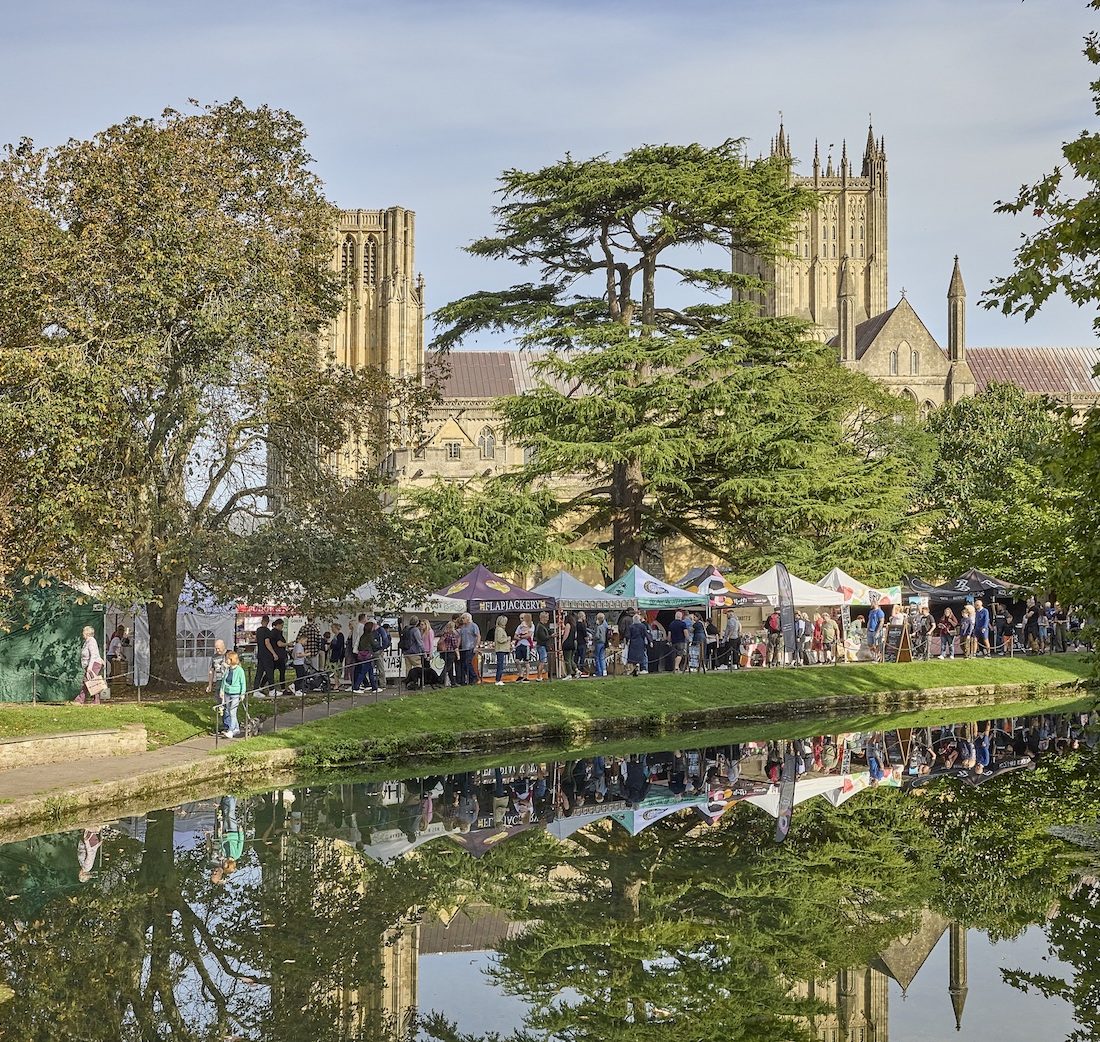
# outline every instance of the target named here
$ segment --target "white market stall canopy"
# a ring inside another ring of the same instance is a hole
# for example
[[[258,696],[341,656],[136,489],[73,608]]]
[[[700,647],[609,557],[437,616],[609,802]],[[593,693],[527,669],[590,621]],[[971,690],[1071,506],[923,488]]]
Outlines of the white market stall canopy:
[[[636,598],[620,596],[588,585],[563,570],[533,588],[532,592],[555,599],[560,608],[620,612],[636,608],[638,604]]]
[[[635,599],[642,609],[670,609],[692,607],[706,608],[710,601],[706,594],[693,593],[657,579],[646,571],[635,565],[623,576],[608,586],[606,592],[618,596]]]
[[[846,602],[843,594],[834,590],[828,590],[799,578],[791,574],[790,579],[794,604],[798,606],[839,606]],[[774,566],[762,574],[741,584],[741,588],[749,592],[766,596],[773,605],[777,605],[779,601],[778,582],[778,566]]]
[[[410,599],[383,595],[374,582],[367,582],[351,594],[349,601],[357,604],[368,605],[378,611],[387,610],[403,613],[449,616],[466,611],[466,601],[433,594],[428,596],[425,600],[414,603],[404,603]]]
[[[897,604],[901,602],[901,585],[881,588],[872,587],[857,580],[840,568],[835,567],[816,584],[822,588],[839,592],[843,595],[848,603],[861,606],[877,603],[883,605]]]

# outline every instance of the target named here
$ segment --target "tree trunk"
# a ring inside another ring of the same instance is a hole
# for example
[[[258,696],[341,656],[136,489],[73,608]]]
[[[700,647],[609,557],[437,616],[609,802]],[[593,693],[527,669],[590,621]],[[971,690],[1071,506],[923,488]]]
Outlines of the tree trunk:
[[[146,606],[149,629],[149,663],[150,681],[152,685],[185,683],[177,660],[177,619],[179,598],[183,588],[183,577],[170,577],[165,580],[161,588],[155,592],[160,603],[150,603]]]
[[[644,495],[641,465],[635,459],[616,465],[613,486],[612,548],[615,578],[621,577],[632,564],[639,564],[646,545],[642,530],[643,504]]]

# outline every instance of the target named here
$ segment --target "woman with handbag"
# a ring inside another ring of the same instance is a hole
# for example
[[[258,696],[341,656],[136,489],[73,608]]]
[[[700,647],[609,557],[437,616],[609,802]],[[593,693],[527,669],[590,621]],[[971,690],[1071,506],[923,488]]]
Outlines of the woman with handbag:
[[[94,704],[100,704],[102,695],[108,686],[102,675],[105,667],[105,662],[98,645],[93,627],[87,626],[82,631],[83,643],[80,659],[83,676],[82,688],[73,703],[83,705],[88,695],[92,696]]]

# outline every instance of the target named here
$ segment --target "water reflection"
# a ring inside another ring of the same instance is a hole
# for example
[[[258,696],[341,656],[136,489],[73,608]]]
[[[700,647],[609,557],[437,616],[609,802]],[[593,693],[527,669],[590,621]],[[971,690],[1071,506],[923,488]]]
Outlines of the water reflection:
[[[0,1037],[24,1039],[462,1040],[487,1006],[500,1009],[508,1031],[533,1039],[773,1039],[882,1042],[890,1038],[890,989],[909,989],[937,944],[948,945],[941,1009],[972,1038],[1013,1038],[1011,1022],[966,1023],[968,928],[995,940],[1045,933],[1045,944],[1067,969],[1043,975],[1006,964],[1006,988],[1027,989],[1075,1011],[1080,1039],[1098,1039],[1099,889],[1089,869],[1096,855],[1049,833],[1052,826],[1086,827],[1100,818],[1100,772],[1089,715],[1071,714],[744,744],[588,756],[382,781],[350,782],[189,805],[0,847],[0,995]],[[488,951],[479,985],[447,996],[420,988],[423,959],[467,960]]]

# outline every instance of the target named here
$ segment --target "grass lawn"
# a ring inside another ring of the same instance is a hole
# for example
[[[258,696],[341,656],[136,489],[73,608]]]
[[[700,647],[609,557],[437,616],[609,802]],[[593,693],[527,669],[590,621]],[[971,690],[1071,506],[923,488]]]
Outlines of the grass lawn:
[[[149,750],[175,744],[197,735],[210,733],[213,726],[212,698],[200,688],[194,698],[186,700],[165,700],[139,704],[135,701],[115,702],[99,705],[0,703],[0,738],[19,737],[73,731],[115,728],[130,723],[145,723]],[[273,713],[272,701],[250,701],[250,710],[255,717],[266,718]],[[289,715],[302,704],[300,698],[287,696],[279,699],[279,710]],[[306,699],[307,706],[317,700]]]
[[[233,748],[234,756],[266,749],[295,748],[308,752],[333,751],[347,755],[353,746],[365,743],[381,752],[390,744],[423,736],[425,750],[444,747],[453,736],[468,731],[540,724],[565,727],[590,721],[629,717],[656,719],[669,714],[721,708],[740,708],[848,695],[980,684],[1055,684],[1075,681],[1089,674],[1089,661],[1086,655],[1061,655],[1038,658],[850,666],[715,673],[686,676],[663,674],[640,677],[520,685],[463,687],[420,693],[347,712],[334,717],[237,743]]]

